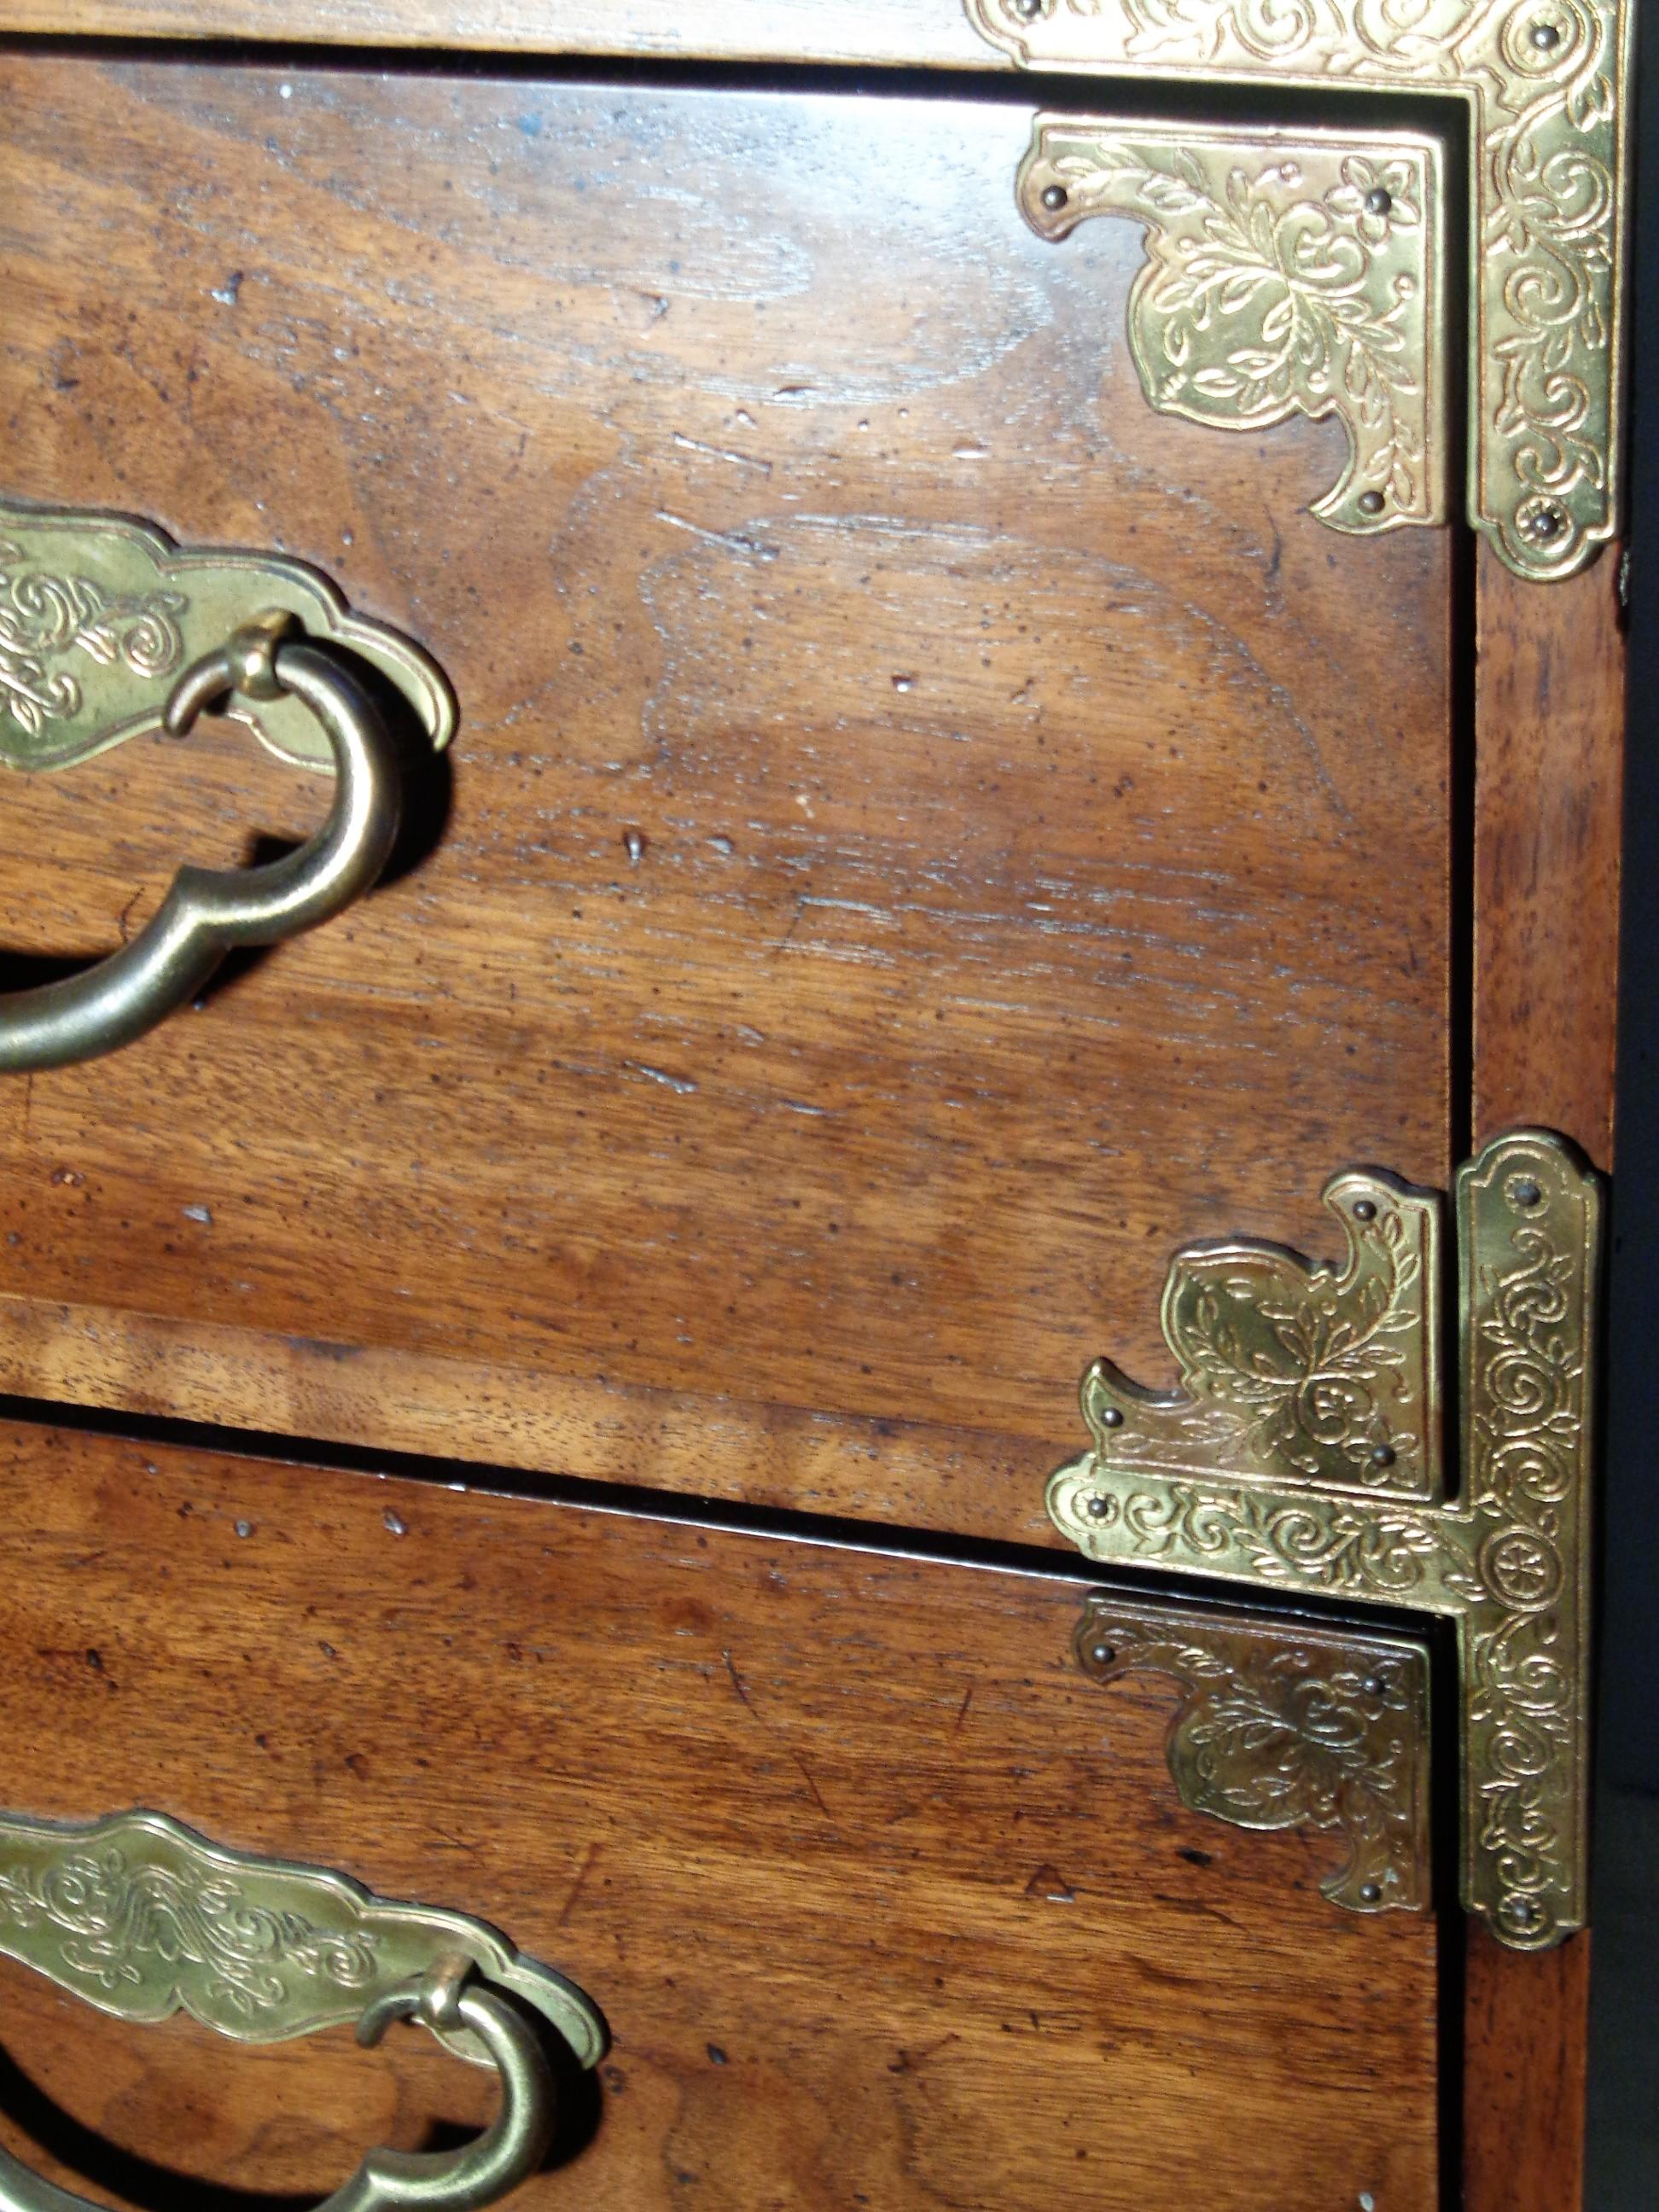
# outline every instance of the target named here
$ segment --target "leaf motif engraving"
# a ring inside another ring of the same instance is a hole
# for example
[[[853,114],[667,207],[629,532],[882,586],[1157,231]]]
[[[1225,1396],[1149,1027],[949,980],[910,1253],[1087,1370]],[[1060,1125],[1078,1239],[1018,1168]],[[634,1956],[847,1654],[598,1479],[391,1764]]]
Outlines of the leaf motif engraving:
[[[1349,431],[1352,454],[1342,480],[1314,509],[1339,527],[1360,532],[1436,517],[1439,498],[1429,462],[1428,311],[1437,273],[1425,215],[1434,185],[1428,144],[1368,155],[1311,137],[1294,149],[1235,132],[1188,134],[1181,142],[1140,127],[1042,118],[1022,179],[1022,201],[1040,230],[1058,236],[1086,215],[1138,216],[1148,228],[1148,260],[1130,293],[1130,343],[1148,397],[1158,410],[1229,429],[1269,427],[1295,414],[1340,416]],[[1057,179],[1064,190],[1064,216],[1043,199]]]
[[[1468,327],[1474,441],[1469,516],[1522,575],[1571,574],[1619,527],[1614,499],[1619,434],[1620,307],[1628,134],[1620,109],[1627,102],[1634,0],[963,0],[970,21],[992,42],[1029,66],[1233,82],[1323,86],[1334,81],[1403,94],[1431,91],[1461,94],[1471,110],[1470,186],[1474,210],[1474,295]],[[1325,203],[1329,215],[1353,222],[1360,243],[1388,250],[1368,227],[1382,211],[1371,188]],[[1258,386],[1243,378],[1237,390],[1198,395],[1203,404],[1241,406]],[[1352,375],[1352,389],[1367,388],[1376,351]],[[1144,380],[1156,406],[1165,380],[1156,371]]]
[[[1439,1449],[1437,1361],[1431,1320],[1436,1296],[1425,1257],[1436,1216],[1433,1200],[1382,1178],[1350,1175],[1334,1179],[1324,1195],[1350,1246],[1345,1268],[1316,1266],[1282,1248],[1237,1242],[1188,1247],[1172,1259],[1163,1302],[1163,1332],[1177,1364],[1182,1387],[1173,1394],[1142,1391],[1107,1361],[1091,1369],[1082,1390],[1085,1417],[1112,1463],[1182,1471],[1252,1469],[1280,1480],[1330,1482],[1389,1494],[1428,1496],[1435,1480]]]
[[[1281,1593],[1318,1592],[1437,1614],[1455,1622],[1462,1696],[1464,1900],[1515,1948],[1543,1948],[1583,1923],[1589,1726],[1590,1343],[1601,1227],[1598,1181],[1563,1139],[1525,1130],[1496,1139],[1457,1176],[1461,1291],[1462,1489],[1449,1500],[1434,1456],[1373,1485],[1344,1453],[1402,1384],[1432,1407],[1437,1255],[1433,1208],[1382,1177],[1355,1170],[1328,1185],[1326,1202],[1350,1221],[1350,1262],[1341,1276],[1265,1244],[1188,1248],[1171,1262],[1164,1332],[1182,1367],[1182,1389],[1142,1390],[1103,1360],[1085,1376],[1082,1406],[1094,1443],[1050,1479],[1048,1505],[1055,1524],[1091,1557],[1210,1575]]]
[[[322,1929],[296,1912],[252,1904],[237,1881],[222,1877],[193,1883],[165,1867],[131,1863],[119,1848],[65,1857],[43,1867],[0,1865],[0,1912],[21,1929],[48,1927],[58,1933],[61,1955],[69,1969],[108,1991],[142,1984],[147,1959],[202,1972],[207,2001],[246,2020],[288,2002],[294,1978],[309,1978],[344,1991],[367,1988],[377,1972],[374,1938],[357,1929]]]
[[[1167,1735],[1168,1762],[1184,1804],[1244,1829],[1272,1830],[1305,1826],[1340,1833],[1346,1856],[1320,1883],[1324,1895],[1352,1911],[1422,1910],[1430,1902],[1427,1653],[1413,1644],[1270,1625],[1240,1615],[1194,1613],[1137,1605],[1103,1595],[1091,1599],[1075,1636],[1083,1669],[1103,1685],[1133,1671],[1157,1671],[1177,1682],[1182,1699]]]

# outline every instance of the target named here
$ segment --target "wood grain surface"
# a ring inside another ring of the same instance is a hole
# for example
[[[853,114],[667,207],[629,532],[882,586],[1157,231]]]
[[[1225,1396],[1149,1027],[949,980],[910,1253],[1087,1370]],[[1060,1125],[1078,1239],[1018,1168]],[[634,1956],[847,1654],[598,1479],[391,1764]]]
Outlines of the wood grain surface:
[[[1613,1169],[1625,667],[1616,556],[1546,593],[1530,590],[1487,556],[1479,574],[1475,805],[1474,1115],[1478,1142],[1514,1123],[1545,1124],[1571,1135],[1600,1168]],[[1465,1963],[1464,2212],[1577,2212],[1583,2197],[1589,1935],[1534,1960],[1505,1951],[1471,1923]]]
[[[273,544],[312,559],[437,653],[463,702],[449,810],[424,857],[350,917],[270,957],[133,1050],[0,1094],[0,1291],[27,1304],[5,1358],[77,1373],[76,1396],[237,1421],[292,1376],[326,1434],[531,1463],[1007,1536],[1045,1535],[1041,1478],[1074,1437],[1076,1378],[1106,1346],[1152,1382],[1169,1379],[1156,1314],[1171,1249],[1232,1231],[1328,1249],[1321,1183],[1356,1158],[1441,1185],[1449,1175],[1449,541],[1437,531],[1343,540],[1306,512],[1340,465],[1334,423],[1229,437],[1152,413],[1121,340],[1139,228],[1099,221],[1058,248],[1028,234],[1012,203],[1029,113],[964,100],[791,99],[31,55],[0,69],[0,188],[9,207],[0,404],[14,491],[143,512],[187,540]],[[140,925],[183,852],[210,860],[314,821],[323,796],[234,738],[132,747],[80,773],[9,786],[0,935],[34,955],[88,951]],[[627,1457],[692,1409],[672,1449]]]
[[[603,2008],[612,2032],[590,2145],[516,2200],[538,2207],[933,2207],[1031,2212],[1083,2203],[1172,2212],[1324,2212],[1371,2198],[1387,2212],[1435,2212],[1435,1923],[1424,1915],[1345,1915],[1318,1894],[1333,1838],[1304,1831],[1248,1835],[1182,1808],[1164,1763],[1168,1686],[1136,1677],[1102,1692],[1075,1673],[1068,1647],[1085,1585],[1066,1576],[1018,1576],[15,1425],[0,1431],[0,1538],[10,1564],[0,1636],[3,1802],[32,1814],[82,1819],[136,1802],[162,1808],[228,1844],[344,1869],[384,1893],[473,1910],[577,1980]],[[5,2112],[4,2141],[58,2177],[109,2178],[139,2204],[196,2203],[141,2161],[252,2191],[321,2191],[376,2138],[410,2143],[484,2113],[489,2085],[408,2033],[368,2057],[337,2036],[282,2053],[234,2048],[191,2027],[122,2028],[7,1969]]]
[[[655,0],[498,0],[487,12],[449,0],[216,0],[208,21],[200,0],[0,0],[0,30],[199,40],[203,37],[644,57],[921,64],[963,69],[1007,70],[1011,61],[972,28],[959,0],[678,0],[670,8]]]

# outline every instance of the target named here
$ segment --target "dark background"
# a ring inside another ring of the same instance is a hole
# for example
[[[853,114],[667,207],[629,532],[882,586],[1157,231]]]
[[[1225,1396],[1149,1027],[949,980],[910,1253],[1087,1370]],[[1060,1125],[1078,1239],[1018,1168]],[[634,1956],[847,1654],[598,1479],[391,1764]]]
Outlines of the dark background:
[[[1617,1152],[1609,1323],[1606,1349],[1607,1388],[1601,1711],[1595,1868],[1588,2212],[1652,2212],[1659,2203],[1659,1720],[1654,1702],[1659,1679],[1659,755],[1650,705],[1659,695],[1659,38],[1649,36],[1639,56],[1637,210],[1632,322],[1628,718]]]

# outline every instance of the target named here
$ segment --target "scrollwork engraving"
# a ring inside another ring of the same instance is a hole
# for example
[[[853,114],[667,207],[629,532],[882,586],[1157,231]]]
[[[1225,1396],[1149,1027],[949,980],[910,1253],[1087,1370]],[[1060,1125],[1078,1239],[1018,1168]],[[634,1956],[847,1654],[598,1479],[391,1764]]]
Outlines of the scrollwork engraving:
[[[337,641],[368,662],[406,699],[435,747],[447,744],[455,727],[456,705],[441,673],[418,648],[383,625],[352,612],[325,577],[279,555],[177,548],[150,526],[123,517],[46,509],[0,498],[0,764],[30,770],[68,768],[130,738],[159,730],[170,683],[186,664],[204,656],[250,617],[280,610],[294,614],[309,637]],[[225,708],[283,757],[333,772],[328,742],[304,703],[285,695],[264,702],[240,698]]]
[[[321,1929],[295,1911],[269,1908],[249,1899],[244,1885],[225,1876],[192,1883],[167,1867],[131,1863],[121,1849],[98,1853],[69,1856],[43,1869],[0,1867],[0,1907],[20,1929],[58,1931],[64,1965],[109,1992],[142,1987],[147,1961],[201,1971],[207,2002],[251,2019],[260,2011],[272,2012],[290,1998],[292,1976],[313,1978],[346,1992],[368,1987],[376,1972],[375,1938],[360,1931]]]
[[[1226,429],[1269,428],[1299,412],[1316,419],[1336,413],[1349,432],[1350,461],[1339,483],[1312,507],[1322,520],[1355,533],[1444,519],[1444,436],[1431,336],[1442,325],[1439,157],[1434,140],[1182,130],[1043,116],[1019,179],[1020,204],[1040,234],[1057,238],[1091,215],[1137,216],[1148,228],[1148,260],[1131,289],[1130,345],[1146,397],[1158,410]]]
[[[110,592],[88,576],[48,573],[27,568],[21,545],[0,537],[0,700],[8,714],[29,736],[40,736],[48,721],[71,719],[82,711],[84,690],[70,663],[77,653],[99,667],[118,665],[143,682],[161,678],[182,665],[183,639],[177,619],[188,605],[182,594],[167,591]]]
[[[1352,84],[1402,92],[1442,91],[1462,98],[1470,108],[1474,230],[1468,334],[1471,401],[1470,518],[1518,573],[1540,578],[1572,574],[1616,531],[1632,9],[1628,0],[964,0],[970,22],[1018,63],[1036,68],[1251,83]]]
[[[1427,1653],[1418,1645],[1246,1617],[1146,1607],[1103,1595],[1091,1599],[1074,1638],[1083,1670],[1102,1684],[1140,1669],[1167,1674],[1179,1685],[1182,1699],[1167,1735],[1167,1760],[1184,1804],[1244,1829],[1274,1830],[1303,1826],[1338,1832],[1346,1847],[1344,1859],[1320,1884],[1324,1895],[1352,1911],[1425,1910],[1430,1902],[1430,1768]]]
[[[1463,1493],[1449,1502],[1437,1462],[1421,1493],[1376,1495],[1340,1456],[1315,1468],[1245,1424],[1224,1432],[1206,1421],[1206,1398],[1224,1397],[1174,1322],[1188,1310],[1180,1288],[1196,1264],[1226,1251],[1244,1310],[1220,1326],[1218,1304],[1205,1304],[1208,1360],[1253,1380],[1261,1331],[1246,1316],[1253,1299],[1276,1332],[1287,1258],[1271,1247],[1201,1247],[1176,1256],[1164,1302],[1164,1330],[1187,1388],[1164,1395],[1140,1390],[1103,1360],[1085,1379],[1082,1404],[1094,1447],[1054,1475],[1048,1497],[1055,1523],[1091,1556],[1214,1575],[1285,1592],[1303,1589],[1437,1613],[1456,1621],[1462,1673],[1464,1900],[1513,1946],[1541,1948],[1583,1923],[1587,1779],[1591,1328],[1599,1244],[1600,1186],[1568,1146],[1546,1133],[1518,1132],[1493,1141],[1456,1179],[1462,1327],[1459,1374]],[[1402,1195],[1387,1178],[1353,1172],[1330,1185],[1327,1198],[1373,1222]],[[1421,1281],[1438,1274],[1438,1230],[1433,1207],[1418,1194]],[[1416,1326],[1432,1328],[1432,1303],[1425,1297]]]
[[[380,1899],[337,1872],[228,1851],[162,1814],[137,1810],[73,1827],[0,1813],[0,1954],[16,1959],[102,2009],[135,2023],[163,2020],[181,2009],[225,2036],[253,2043],[284,2039],[362,2015],[369,2002],[422,1978],[444,1960],[465,1959],[539,2011],[588,2065],[603,2050],[604,2023],[584,1996],[549,1968],[520,1955],[488,1924],[457,1911]],[[468,2028],[438,2030],[459,2056],[481,2060],[486,2056]]]

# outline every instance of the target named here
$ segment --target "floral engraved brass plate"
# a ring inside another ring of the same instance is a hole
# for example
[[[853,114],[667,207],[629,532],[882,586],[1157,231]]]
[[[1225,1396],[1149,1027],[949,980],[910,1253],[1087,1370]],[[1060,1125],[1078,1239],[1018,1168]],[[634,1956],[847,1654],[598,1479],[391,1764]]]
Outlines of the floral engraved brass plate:
[[[1351,459],[1340,480],[1311,510],[1332,526],[1358,534],[1446,520],[1442,203],[1438,142],[1417,135],[1153,128],[1096,118],[1040,116],[1017,186],[1021,208],[1041,236],[1059,240],[1088,216],[1134,216],[1146,225],[1149,258],[1130,292],[1130,349],[1148,399],[1158,410],[1212,426],[1244,431],[1273,426],[1297,412],[1316,419],[1335,413],[1347,429]]]
[[[1253,85],[1347,86],[1376,94],[1447,94],[1465,103],[1470,119],[1469,515],[1510,567],[1532,578],[1562,576],[1578,569],[1618,528],[1623,275],[1628,217],[1628,122],[1632,9],[1629,0],[963,0],[970,22],[1020,65],[1046,70]]]
[[[1102,1684],[1133,1671],[1153,1671],[1174,1679],[1181,1697],[1167,1739],[1168,1761],[1183,1804],[1243,1829],[1275,1830],[1304,1826],[1334,1832],[1345,1848],[1341,1862],[1320,1884],[1333,1903],[1362,1912],[1429,1909],[1431,1896],[1429,1655],[1419,1644],[1242,1615],[1145,1606],[1103,1594],[1091,1597],[1076,1632],[1075,1649],[1085,1672]]]
[[[1164,1329],[1188,1387],[1170,1395],[1142,1391],[1103,1360],[1085,1376],[1081,1396],[1093,1446],[1053,1476],[1048,1502],[1054,1523],[1093,1559],[1223,1577],[1290,1595],[1314,1592],[1449,1617],[1456,1625],[1462,1681],[1462,1891],[1466,1905],[1515,1948],[1544,1948],[1583,1924],[1585,1911],[1594,1324],[1600,1255],[1601,1185],[1569,1145],[1548,1133],[1520,1131],[1497,1139],[1458,1173],[1460,1494],[1449,1498],[1434,1459],[1382,1455],[1394,1449],[1402,1373],[1430,1376],[1431,1345],[1404,1351],[1412,1328],[1435,1333],[1428,1290],[1399,1331],[1388,1319],[1334,1324],[1340,1284],[1357,1276],[1358,1247],[1409,1195],[1425,1286],[1440,1273],[1437,1217],[1387,1177],[1357,1170],[1334,1182],[1327,1196],[1355,1223],[1346,1276],[1297,1265],[1272,1246],[1200,1247],[1176,1256],[1164,1302]]]
[[[1294,1253],[1267,1243],[1224,1241],[1185,1247],[1170,1263],[1161,1312],[1164,1334],[1178,1362],[1182,1387],[1167,1393],[1139,1389],[1106,1359],[1096,1364],[1083,1383],[1085,1418],[1110,1442],[1114,1464],[1172,1476],[1247,1470],[1270,1480],[1324,1482],[1393,1496],[1433,1498],[1442,1488],[1437,1197],[1371,1171],[1346,1171],[1331,1179],[1322,1195],[1348,1243],[1344,1267],[1310,1266]]]
[[[372,665],[404,696],[435,748],[447,744],[455,727],[455,702],[441,674],[422,652],[392,630],[350,611],[333,585],[314,570],[274,554],[180,550],[151,526],[123,518],[43,509],[0,499],[0,763],[27,770],[64,769],[134,736],[158,730],[172,681],[255,614],[289,610],[313,641],[337,642]],[[240,697],[228,710],[283,758],[331,772],[331,756],[312,714],[293,696],[255,703]]]
[[[586,2066],[603,2055],[605,2024],[582,1992],[550,1969],[518,1954],[494,1929],[462,1913],[379,1899],[339,1873],[250,1856],[218,1847],[165,1815],[135,1810],[83,1826],[61,1826],[0,1814],[0,1953],[30,1966],[64,1989],[131,2023],[156,2022],[181,2009],[225,2036],[252,2044],[283,2040],[360,2017],[374,2002],[447,1960],[464,1959],[535,2008]],[[465,2027],[435,2030],[460,2057],[489,2063]]]

